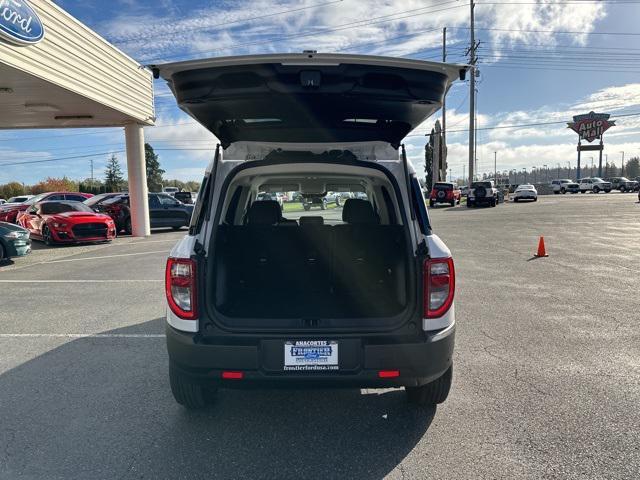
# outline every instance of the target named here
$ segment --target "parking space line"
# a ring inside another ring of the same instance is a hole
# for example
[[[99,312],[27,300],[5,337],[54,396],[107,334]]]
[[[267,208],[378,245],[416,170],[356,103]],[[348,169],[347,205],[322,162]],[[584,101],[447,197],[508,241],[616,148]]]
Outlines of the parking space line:
[[[0,334],[0,338],[165,338],[165,334],[77,334],[73,333],[63,334],[58,334],[50,333],[48,334]]]
[[[41,262],[43,264],[48,264],[70,262],[88,260],[92,260],[112,258],[119,257],[133,256],[153,254],[159,253],[163,253],[168,255],[169,252],[166,250],[159,250],[161,251],[140,252],[136,253],[118,254],[81,258],[67,259],[47,261]]]
[[[77,279],[57,280],[25,280],[5,279],[1,279],[0,283],[26,283],[24,284],[33,283],[80,283],[84,284],[89,283],[154,283],[160,283],[164,282],[164,279],[123,279],[119,280],[109,279],[93,279],[81,280]]]

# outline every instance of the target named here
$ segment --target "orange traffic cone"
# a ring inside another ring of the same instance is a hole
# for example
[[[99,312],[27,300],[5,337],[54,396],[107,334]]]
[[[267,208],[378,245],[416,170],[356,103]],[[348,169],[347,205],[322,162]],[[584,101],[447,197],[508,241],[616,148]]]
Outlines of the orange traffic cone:
[[[534,257],[548,257],[548,255],[546,252],[544,238],[543,236],[540,236],[538,246],[537,252]]]

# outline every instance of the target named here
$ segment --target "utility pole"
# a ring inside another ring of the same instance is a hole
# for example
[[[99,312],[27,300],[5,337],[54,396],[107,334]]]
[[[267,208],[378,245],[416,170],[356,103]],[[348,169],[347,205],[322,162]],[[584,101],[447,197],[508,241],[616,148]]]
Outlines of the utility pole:
[[[497,175],[497,153],[498,152],[494,151],[494,181],[496,186],[498,184]]]
[[[557,165],[558,165],[557,175],[557,179],[560,179],[560,170],[561,166],[559,162]]]
[[[443,98],[442,109],[442,144],[446,147],[446,94]],[[446,27],[443,28],[442,51],[442,60],[444,64],[446,61]]]
[[[621,151],[622,157],[621,171],[620,176],[624,176],[624,160],[625,152],[623,151]]]
[[[439,164],[437,167],[438,174],[438,178],[435,176],[433,176],[433,182],[438,181],[439,179],[439,173],[441,169],[445,164],[444,158],[446,150],[446,92],[444,97],[443,95],[442,110],[442,129],[441,138],[439,144]],[[443,62],[447,61],[446,60],[446,26],[443,30],[442,50]],[[446,181],[446,169],[445,172],[445,176],[444,180]]]
[[[94,163],[93,159],[90,159],[91,173],[91,182],[93,188],[94,182]]]
[[[469,187],[473,181],[474,176],[475,146],[475,73],[476,53],[474,22],[474,9],[475,5],[474,0],[470,0],[470,45],[469,54],[471,67],[470,72],[471,77],[470,82],[469,135],[469,157],[468,161],[469,165]]]
[[[465,179],[466,167],[467,166],[463,164],[463,173],[462,178],[464,184]]]

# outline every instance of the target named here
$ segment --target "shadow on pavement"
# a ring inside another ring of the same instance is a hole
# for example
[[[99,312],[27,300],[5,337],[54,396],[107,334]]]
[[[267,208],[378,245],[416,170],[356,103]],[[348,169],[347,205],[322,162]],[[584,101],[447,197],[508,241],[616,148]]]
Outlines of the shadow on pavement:
[[[163,338],[84,338],[70,341],[0,375],[0,478],[22,479],[104,479],[243,478],[382,478],[395,468],[423,437],[435,416],[435,409],[427,411],[408,406],[401,390],[364,394],[357,390],[221,390],[211,409],[195,413],[187,411],[175,403],[171,395],[167,375],[167,357]],[[161,318],[135,326],[106,332],[110,334],[158,333],[163,329]],[[17,339],[22,348],[39,348],[35,339]]]

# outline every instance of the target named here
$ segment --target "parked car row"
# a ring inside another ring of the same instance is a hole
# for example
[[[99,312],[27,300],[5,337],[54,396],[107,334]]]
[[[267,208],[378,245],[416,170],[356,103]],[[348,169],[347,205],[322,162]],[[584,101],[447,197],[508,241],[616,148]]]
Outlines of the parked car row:
[[[584,193],[589,192],[598,193],[603,192],[608,193],[614,190],[618,190],[623,193],[637,191],[640,189],[640,182],[636,180],[630,180],[625,177],[614,177],[603,179],[599,177],[588,177],[580,179],[576,182],[570,179],[557,179],[551,181],[551,186],[554,194],[579,193]]]
[[[131,218],[128,194],[123,192],[99,194],[95,196],[74,192],[49,192],[34,196],[15,199],[24,201],[7,203],[0,206],[0,221],[4,229],[14,226],[6,233],[12,237],[20,236],[16,232],[25,231],[30,245],[30,238],[40,240],[49,245],[60,243],[85,243],[111,241],[119,232],[131,233]],[[171,227],[176,230],[189,225],[194,206],[190,204],[185,204],[165,193],[150,193],[148,197],[151,228]],[[14,244],[8,244],[4,240],[0,259],[28,253],[28,249],[16,250]]]

